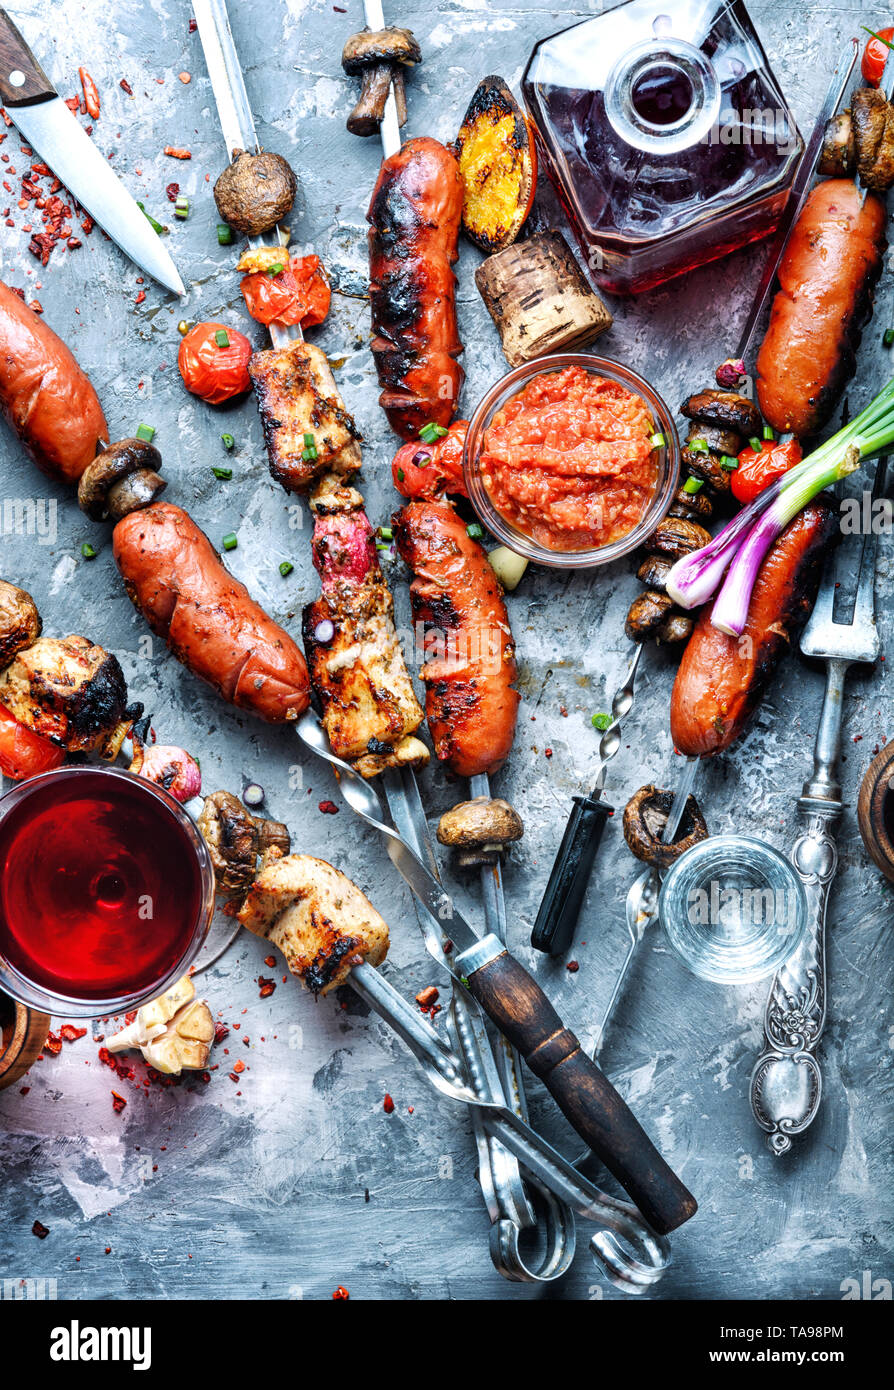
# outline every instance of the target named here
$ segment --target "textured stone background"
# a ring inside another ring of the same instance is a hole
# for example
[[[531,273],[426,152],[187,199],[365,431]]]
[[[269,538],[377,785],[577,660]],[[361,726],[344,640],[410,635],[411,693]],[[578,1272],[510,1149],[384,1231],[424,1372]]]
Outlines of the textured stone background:
[[[213,1010],[243,1029],[231,1032],[210,1085],[143,1092],[126,1085],[127,1110],[113,1114],[107,1072],[88,1037],[34,1066],[27,1097],[16,1086],[0,1095],[0,1265],[4,1278],[55,1276],[60,1297],[326,1298],[340,1281],[358,1298],[615,1298],[582,1247],[569,1278],[546,1293],[505,1283],[492,1268],[468,1122],[431,1094],[409,1055],[348,991],[315,1005],[293,980],[259,1000],[264,945],[242,939],[204,982]],[[605,1067],[701,1202],[700,1215],[673,1238],[674,1263],[656,1298],[839,1297],[843,1278],[891,1275],[890,888],[866,861],[851,805],[841,828],[842,867],[832,899],[830,1021],[822,1051],[826,1093],[819,1119],[786,1159],[771,1158],[750,1116],[746,1083],[759,1042],[766,984],[730,991],[691,979],[654,932],[641,949],[603,1056]],[[2,278],[33,291],[94,380],[116,437],[146,420],[157,428],[171,498],[185,505],[215,541],[234,529],[240,540],[228,563],[278,619],[289,625],[315,588],[303,510],[270,484],[253,401],[216,411],[185,394],[175,367],[178,319],[220,318],[262,339],[243,315],[232,249],[217,247],[210,185],[226,158],[197,35],[188,34],[189,0],[55,1],[51,26],[42,0],[18,0],[13,14],[65,97],[75,92],[79,63],[93,72],[104,101],[95,136],[132,192],[173,226],[169,244],[190,291],[181,307],[150,282],[137,308],[138,272],[100,234],[36,271],[22,233],[2,226]],[[437,979],[416,928],[410,898],[377,844],[348,814],[320,815],[318,801],[338,794],[326,771],[309,763],[294,739],[225,709],[146,635],[120,586],[107,539],[60,489],[47,488],[5,428],[2,434],[2,497],[56,497],[60,527],[54,544],[4,536],[2,574],[34,592],[48,633],[84,631],[115,650],[164,741],[185,743],[201,757],[206,790],[260,780],[271,812],[290,822],[296,848],[328,857],[369,892],[394,929],[388,976],[408,994]],[[574,975],[530,951],[528,935],[572,794],[587,784],[597,752],[589,715],[606,707],[628,659],[622,617],[638,585],[627,565],[568,578],[532,569],[511,602],[524,698],[512,762],[495,784],[520,808],[529,833],[507,869],[511,942],[584,1037],[595,1025],[624,952],[623,900],[636,866],[611,826],[587,904]],[[323,256],[340,290],[316,341],[343,364],[339,383],[366,436],[364,486],[372,518],[384,522],[395,503],[388,469],[394,441],[377,406],[364,298],[366,204],[379,164],[378,144],[350,138],[343,125],[356,93],[339,70],[342,41],[362,23],[357,0],[343,14],[317,0],[231,1],[231,17],[263,143],[291,158],[301,181],[292,237]],[[471,0],[428,6],[415,2],[386,16],[415,29],[427,59],[409,84],[410,131],[451,139],[477,80],[497,70],[516,88],[532,43],[594,10]],[[616,323],[600,349],[646,374],[674,405],[730,351],[761,267],[755,250],[615,309]],[[792,836],[794,798],[807,771],[822,678],[793,657],[743,741],[706,774],[701,793],[713,830],[753,831],[784,847]],[[810,129],[842,42],[883,15],[851,3],[802,3],[752,5],[752,13],[803,128]],[[673,657],[649,651],[609,790],[618,806],[646,779],[666,783],[675,771],[666,718]],[[466,244],[459,265],[466,413],[505,365],[471,277],[479,254]],[[851,678],[846,703],[846,794],[850,803],[875,744],[889,732],[885,669]],[[864,402],[891,370],[878,340],[893,315],[885,281],[851,400]],[[883,642],[891,638],[891,537],[881,543],[878,598]],[[550,1102],[532,1086],[534,1117],[571,1153],[579,1147]],[[422,779],[433,819],[456,798],[437,771]],[[237,436],[232,483],[215,482],[222,429]],[[188,223],[174,223],[163,189],[174,178],[192,201]],[[164,144],[191,146],[191,163],[162,158]],[[248,1066],[237,1087],[226,1074],[238,1054]],[[91,564],[79,552],[87,538],[102,549]],[[44,1243],[30,1235],[36,1216],[51,1230]],[[287,581],[277,573],[283,557],[296,565]]]

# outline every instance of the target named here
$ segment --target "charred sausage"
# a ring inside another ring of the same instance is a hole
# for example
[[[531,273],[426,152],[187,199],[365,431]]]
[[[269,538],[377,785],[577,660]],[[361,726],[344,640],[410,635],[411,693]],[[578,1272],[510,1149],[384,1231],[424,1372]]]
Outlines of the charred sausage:
[[[804,508],[786,527],[765,558],[755,582],[745,630],[739,639],[721,632],[710,624],[711,605],[702,609],[678,670],[671,698],[671,733],[675,748],[687,755],[710,755],[724,750],[738,737],[762,697],[777,664],[814,605],[824,557],[838,527],[838,517],[831,500],[821,496]]]
[[[881,270],[886,244],[884,203],[870,193],[861,206],[861,195],[853,181],[832,178],[813,189],[795,225],[779,268],[779,288],[773,303],[770,322],[757,359],[757,395],[764,417],[776,430],[809,437],[829,420],[838,398],[855,369],[855,356],[863,326],[872,312],[872,290]]]
[[[293,640],[253,600],[243,584],[229,574],[206,536],[181,508],[165,503],[158,503],[127,516],[116,525],[113,535],[113,552],[130,599],[146,619],[153,632],[164,639],[176,657],[196,675],[213,686],[224,699],[274,724],[297,719],[309,704],[309,684],[305,659]]]
[[[414,621],[424,623],[426,661],[421,675],[426,685],[426,712],[437,756],[456,774],[467,777],[497,770],[511,749],[520,697],[512,687],[517,675],[512,635],[500,586],[482,547],[467,534],[466,526],[449,505],[430,502],[413,502],[396,514],[393,524],[398,551],[415,575],[410,588]]]
[[[372,347],[381,388],[380,402],[395,432],[408,441],[415,438],[428,421],[446,427],[453,417],[464,372],[455,359],[462,350],[457,328],[453,263],[456,259],[464,190],[457,161],[451,152],[430,137],[412,139],[382,165],[369,208],[370,294],[373,336]]]
[[[0,409],[43,473],[56,480],[75,484],[110,436],[101,405],[91,384],[66,345],[7,285],[0,281]]]

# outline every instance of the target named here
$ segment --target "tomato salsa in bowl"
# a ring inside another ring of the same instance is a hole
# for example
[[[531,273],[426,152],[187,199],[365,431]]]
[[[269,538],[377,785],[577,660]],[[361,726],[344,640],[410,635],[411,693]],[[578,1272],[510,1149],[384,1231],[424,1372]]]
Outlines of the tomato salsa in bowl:
[[[673,418],[661,397],[638,374],[611,361],[584,354],[547,356],[510,372],[487,393],[472,417],[465,444],[463,470],[469,496],[481,520],[504,544],[529,559],[552,566],[580,568],[607,563],[638,547],[670,507],[679,472],[681,452]]]

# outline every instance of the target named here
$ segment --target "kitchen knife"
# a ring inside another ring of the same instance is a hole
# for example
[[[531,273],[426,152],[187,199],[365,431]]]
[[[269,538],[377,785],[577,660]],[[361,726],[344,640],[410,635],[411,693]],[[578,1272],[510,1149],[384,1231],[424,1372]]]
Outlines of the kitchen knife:
[[[163,243],[94,142],[88,136],[54,88],[6,12],[0,9],[0,99],[23,137],[81,205],[133,262],[178,296],[185,294],[185,287]]]

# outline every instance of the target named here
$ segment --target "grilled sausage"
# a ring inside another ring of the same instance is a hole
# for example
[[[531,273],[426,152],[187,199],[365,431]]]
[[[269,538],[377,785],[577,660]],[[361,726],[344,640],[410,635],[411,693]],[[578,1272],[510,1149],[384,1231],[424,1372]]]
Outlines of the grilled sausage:
[[[774,300],[769,326],[757,359],[757,393],[763,416],[776,430],[809,437],[829,420],[839,395],[854,372],[861,328],[872,312],[872,290],[880,273],[885,246],[885,205],[870,193],[861,207],[861,194],[850,180],[831,179],[814,187],[795,225],[779,269],[779,289]]]
[[[753,591],[745,630],[739,639],[721,632],[710,624],[711,605],[702,609],[678,670],[671,698],[671,732],[675,748],[687,755],[710,755],[724,750],[738,737],[761,698],[779,661],[814,605],[824,557],[838,527],[838,518],[831,499],[820,496],[801,511],[785,529],[762,562]]]
[[[373,335],[372,348],[382,391],[379,399],[395,432],[407,440],[417,438],[420,428],[430,421],[446,427],[453,417],[464,372],[455,359],[462,349],[457,330],[455,302],[456,279],[451,267],[456,258],[464,188],[454,154],[428,136],[410,140],[382,165],[369,208],[370,294]]]
[[[114,555],[130,598],[157,635],[165,639],[175,656],[196,675],[213,686],[224,699],[274,724],[297,719],[309,704],[309,682],[304,658],[294,641],[253,600],[244,586],[228,573],[206,536],[183,510],[169,503],[156,503],[146,509],[132,513],[118,523],[113,534]]]
[[[500,585],[480,544],[468,536],[466,526],[449,505],[430,502],[413,502],[397,513],[392,524],[399,553],[416,575],[410,587],[414,621],[426,624],[426,663],[421,674],[426,686],[426,713],[437,756],[456,774],[467,777],[497,770],[511,749],[520,697],[512,687],[517,675],[512,635]]]
[[[108,425],[93,387],[65,343],[7,285],[0,281],[0,409],[43,473],[56,480],[75,484],[109,437]]]

